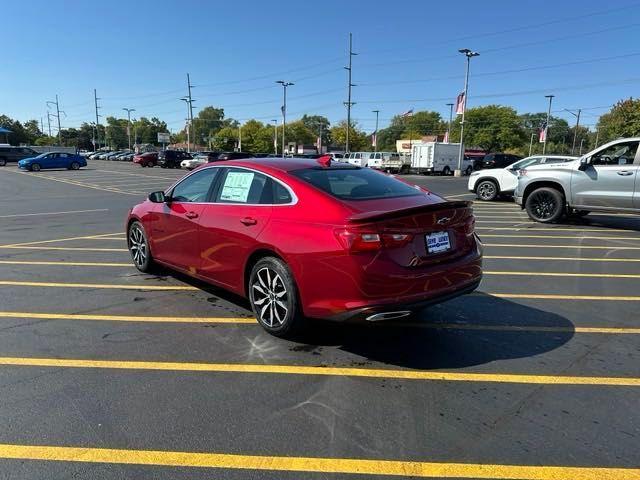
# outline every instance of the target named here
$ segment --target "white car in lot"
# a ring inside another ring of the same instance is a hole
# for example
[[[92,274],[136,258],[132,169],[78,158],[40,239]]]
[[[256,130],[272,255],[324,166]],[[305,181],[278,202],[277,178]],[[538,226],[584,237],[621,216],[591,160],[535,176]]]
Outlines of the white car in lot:
[[[208,162],[208,157],[205,155],[196,155],[195,157],[188,159],[183,160],[180,164],[181,168],[189,170],[192,170]]]
[[[476,194],[479,199],[485,201],[493,201],[501,195],[512,195],[518,183],[517,173],[521,169],[535,165],[542,164],[566,163],[577,159],[577,157],[562,155],[535,155],[520,160],[504,168],[479,170],[471,173],[468,182],[468,190]]]

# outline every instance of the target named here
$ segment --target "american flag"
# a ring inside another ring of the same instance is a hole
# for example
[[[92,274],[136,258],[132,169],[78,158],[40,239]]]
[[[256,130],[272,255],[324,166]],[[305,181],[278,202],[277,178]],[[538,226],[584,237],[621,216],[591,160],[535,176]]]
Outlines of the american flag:
[[[414,111],[415,110],[411,109],[407,111],[402,113],[401,116],[401,117],[406,118],[404,117],[409,117],[413,115]]]
[[[457,97],[456,102],[456,114],[459,115],[463,114],[465,107],[465,92],[461,92]]]
[[[539,143],[545,143],[546,141],[548,125],[547,124],[544,120],[540,127],[539,132]]]

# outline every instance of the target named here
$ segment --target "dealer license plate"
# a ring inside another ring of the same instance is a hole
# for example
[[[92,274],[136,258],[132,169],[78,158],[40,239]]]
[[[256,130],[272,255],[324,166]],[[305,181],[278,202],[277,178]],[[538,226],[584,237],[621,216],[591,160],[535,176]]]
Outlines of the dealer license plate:
[[[427,234],[425,238],[426,238],[426,242],[427,252],[431,254],[444,252],[451,249],[451,245],[448,232],[434,232],[436,233]]]

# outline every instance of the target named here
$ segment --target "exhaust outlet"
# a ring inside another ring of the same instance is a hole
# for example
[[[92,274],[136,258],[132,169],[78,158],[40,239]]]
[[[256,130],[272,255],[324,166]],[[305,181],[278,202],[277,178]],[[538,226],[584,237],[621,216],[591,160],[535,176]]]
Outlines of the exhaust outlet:
[[[366,320],[372,322],[388,320],[396,319],[406,317],[411,315],[412,311],[397,311],[395,312],[389,312],[379,313],[366,317]]]

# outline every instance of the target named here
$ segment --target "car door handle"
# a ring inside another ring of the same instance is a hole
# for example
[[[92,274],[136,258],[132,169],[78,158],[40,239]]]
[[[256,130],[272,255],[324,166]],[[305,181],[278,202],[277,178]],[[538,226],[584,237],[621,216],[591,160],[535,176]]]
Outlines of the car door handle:
[[[199,215],[195,212],[192,211],[185,213],[185,216],[190,219],[193,219],[198,217]]]
[[[629,171],[625,170],[623,171],[618,171],[616,172],[618,175],[625,176],[633,175],[634,173],[633,171]]]
[[[253,218],[249,217],[246,217],[242,219],[241,218],[240,222],[247,226],[255,225],[257,224],[257,220]]]

